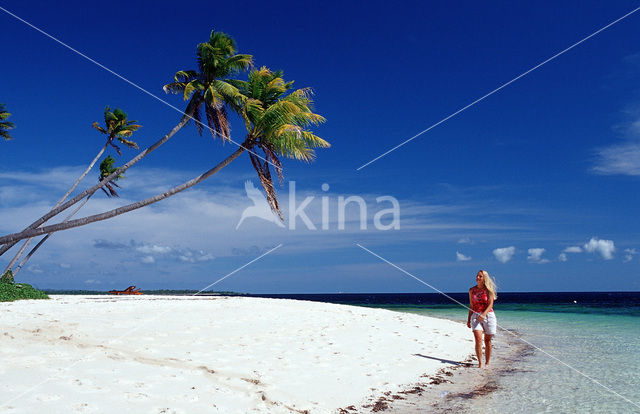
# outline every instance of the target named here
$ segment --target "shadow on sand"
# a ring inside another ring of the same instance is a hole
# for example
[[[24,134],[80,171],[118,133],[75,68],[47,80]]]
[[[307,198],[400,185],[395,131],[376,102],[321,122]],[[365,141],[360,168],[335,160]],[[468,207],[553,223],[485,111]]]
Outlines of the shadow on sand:
[[[467,367],[473,365],[465,362],[461,362],[450,360],[434,357],[421,354],[417,353],[412,355],[416,356],[439,361],[442,363],[448,364],[452,364],[458,366],[463,366]]]

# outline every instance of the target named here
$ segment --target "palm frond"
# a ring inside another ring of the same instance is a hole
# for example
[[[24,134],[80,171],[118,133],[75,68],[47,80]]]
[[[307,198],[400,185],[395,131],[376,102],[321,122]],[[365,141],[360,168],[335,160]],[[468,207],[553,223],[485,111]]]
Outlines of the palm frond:
[[[187,83],[183,82],[173,82],[163,86],[163,90],[165,93],[182,94],[184,93],[184,89]]]
[[[202,135],[203,129],[203,125],[201,113],[202,100],[195,101],[196,105],[193,110],[192,117],[196,126],[198,132],[201,137]]]
[[[272,211],[278,215],[281,220],[283,220],[272,179],[268,162],[264,162],[253,153],[249,153],[252,164],[258,175],[261,184],[265,192],[268,204],[270,205]]]
[[[122,136],[119,135],[115,137],[119,140],[118,141],[130,148],[135,149],[139,149],[139,148],[136,142],[129,140],[126,139]],[[130,136],[131,134],[127,135]]]
[[[107,134],[107,132],[104,128],[100,126],[98,122],[94,122],[92,125],[93,128],[101,132],[102,133]]]
[[[4,104],[0,104],[0,137],[8,141],[14,138],[9,133],[9,129],[14,129],[16,126],[11,122],[7,121],[11,115],[5,108]]]
[[[265,155],[265,163],[254,152],[250,152],[250,160],[258,175],[271,209],[282,218],[270,171],[270,165],[275,166],[278,176],[282,180],[282,170],[279,156],[310,162],[315,158],[314,148],[326,148],[330,146],[328,142],[310,131],[307,127],[325,122],[322,116],[313,112],[312,89],[306,88],[291,91],[293,81],[286,82],[281,71],[272,72],[266,66],[250,71],[247,81],[230,80],[226,81],[245,96],[243,104],[238,106],[237,111],[244,120],[248,133],[247,141],[253,150],[260,149]]]
[[[227,76],[233,75],[233,74],[245,71],[251,68],[253,64],[253,56],[246,54],[237,54],[228,58],[225,63],[228,74]]]
[[[227,118],[227,114],[224,106],[216,109],[206,104],[205,108],[205,112],[209,128],[214,139],[218,136],[225,140],[229,140],[230,131],[230,127]]]
[[[128,120],[127,115],[123,110],[116,108],[112,111],[108,105],[104,111],[105,127],[100,126],[97,121],[93,123],[92,127],[102,133],[108,135],[108,142],[121,156],[121,149],[112,141],[116,139],[130,148],[138,149],[138,146],[135,142],[128,139],[127,138],[132,136],[135,131],[142,127],[139,123],[138,125],[135,120]]]
[[[187,83],[193,80],[198,78],[198,72],[194,70],[188,70],[184,71],[178,71],[174,76],[174,81],[178,83]]]
[[[4,104],[0,104],[0,121],[4,121],[9,118],[12,114],[7,111]]]
[[[202,134],[202,127],[200,110],[203,109],[209,126],[212,130],[212,135],[227,138],[229,134],[229,124],[225,106],[231,107],[235,112],[240,112],[245,99],[245,96],[228,77],[252,67],[252,56],[245,54],[236,54],[237,49],[235,41],[228,34],[212,30],[207,42],[198,44],[196,48],[196,56],[197,70],[187,70],[175,72],[174,81],[163,86],[163,90],[168,93],[182,93],[184,100],[190,100],[184,113],[192,113],[199,133]]]
[[[195,79],[185,84],[185,86],[183,92],[183,98],[185,101],[188,100],[195,91],[205,89],[204,85],[197,79]]]
[[[7,131],[8,128],[3,128],[5,127],[0,126],[0,137],[1,137],[6,140],[12,140],[13,138]]]
[[[100,169],[99,181],[101,181],[108,176],[115,172],[119,167],[114,167],[115,160],[112,156],[107,156],[100,164],[99,171]],[[116,181],[125,177],[121,174],[111,180],[102,187],[101,188],[105,193],[109,197],[120,197],[114,188],[120,188]]]

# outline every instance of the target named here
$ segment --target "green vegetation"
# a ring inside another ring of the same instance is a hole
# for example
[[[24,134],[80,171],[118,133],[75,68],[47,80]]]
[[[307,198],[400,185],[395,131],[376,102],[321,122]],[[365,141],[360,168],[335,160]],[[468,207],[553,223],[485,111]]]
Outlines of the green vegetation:
[[[5,272],[0,278],[0,283],[14,283],[14,278],[13,273],[10,269],[6,271]]]
[[[283,180],[282,164],[279,157],[284,157],[309,162],[315,158],[314,148],[329,148],[330,144],[307,129],[310,125],[318,125],[326,120],[323,117],[313,112],[312,90],[308,88],[292,90],[293,81],[285,82],[282,71],[273,72],[263,66],[260,70],[251,70],[248,81],[234,80],[228,81],[236,87],[243,98],[240,106],[234,108],[244,120],[247,131],[247,136],[242,146],[249,151],[250,161],[257,173],[271,208],[282,220],[282,216],[274,187],[270,166],[274,167],[279,178]],[[264,156],[259,156],[255,151],[261,151]]]
[[[34,288],[31,285],[22,283],[14,283],[9,281],[8,272],[6,272],[0,281],[0,302],[9,302],[22,299],[49,299],[48,295],[44,292]]]
[[[119,167],[114,167],[115,160],[112,156],[107,156],[101,163],[99,167],[100,170],[99,181],[101,181],[109,176],[113,173],[117,171]],[[120,197],[115,189],[116,188],[120,188],[116,181],[120,179],[124,178],[123,174],[120,174],[108,181],[102,189],[108,197]]]
[[[249,69],[252,65],[252,56],[245,54],[236,54],[237,47],[235,42],[229,35],[213,30],[208,41],[197,46],[197,70],[179,70],[174,77],[174,82],[167,84],[163,88],[166,93],[173,93],[182,95],[184,100],[189,100],[185,112],[188,116],[187,121],[193,118],[199,133],[201,134],[205,126],[202,120],[202,108],[206,117],[206,122],[214,139],[217,135],[224,140],[229,140],[230,129],[225,105],[232,105],[240,103],[244,98],[235,87],[231,85],[229,77],[234,76]]]
[[[0,136],[6,140],[11,140],[12,138],[9,133],[9,129],[10,130],[16,127],[12,122],[6,121],[11,115],[11,113],[7,112],[4,104],[0,104]]]
[[[126,139],[132,136],[133,132],[137,131],[142,126],[137,124],[135,120],[129,121],[126,113],[117,107],[112,113],[108,105],[104,112],[104,117],[105,127],[100,126],[98,122],[94,122],[92,127],[104,134],[108,136],[107,144],[111,146],[122,156],[120,147],[114,144],[114,140],[116,140],[130,148],[135,149],[139,149],[137,143]]]

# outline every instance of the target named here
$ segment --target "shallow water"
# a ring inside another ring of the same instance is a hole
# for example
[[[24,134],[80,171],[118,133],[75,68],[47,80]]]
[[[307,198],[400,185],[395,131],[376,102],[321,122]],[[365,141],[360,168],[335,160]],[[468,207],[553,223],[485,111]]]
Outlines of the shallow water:
[[[514,363],[514,371],[495,380],[498,386],[496,391],[474,399],[469,405],[472,412],[495,413],[571,413],[575,412],[620,413],[640,412],[640,318],[635,308],[605,307],[584,309],[574,305],[555,308],[549,305],[531,304],[507,304],[502,310],[497,302],[495,308],[500,327],[518,332],[518,337],[534,346],[533,352],[527,353]],[[466,321],[466,310],[460,307],[432,306],[390,306],[395,310],[462,321]],[[499,330],[498,335],[513,336],[506,331]]]
[[[640,292],[546,292],[501,293],[494,306],[500,327],[517,332],[518,337],[536,348],[526,347],[512,363],[514,369],[496,370],[496,391],[470,397],[468,403],[452,406],[444,412],[521,413],[640,413]],[[451,298],[466,304],[469,296],[466,292],[444,295],[432,293],[378,294],[274,295],[269,296],[378,307],[398,311],[415,313],[455,320],[466,323],[467,309],[452,302]],[[495,344],[505,346],[509,332],[499,329]],[[501,353],[497,346],[493,353]]]

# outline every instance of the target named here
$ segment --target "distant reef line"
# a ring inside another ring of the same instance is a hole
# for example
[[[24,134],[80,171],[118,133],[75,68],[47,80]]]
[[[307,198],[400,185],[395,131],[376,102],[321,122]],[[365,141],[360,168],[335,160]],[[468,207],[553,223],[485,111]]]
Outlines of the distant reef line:
[[[161,289],[159,290],[141,290],[144,294],[151,295],[188,295],[209,296],[213,295],[220,296],[247,296],[251,294],[247,293],[242,293],[230,291],[211,291],[185,290]],[[109,295],[109,291],[87,290],[71,290],[49,289],[42,289],[45,293],[52,295]]]

